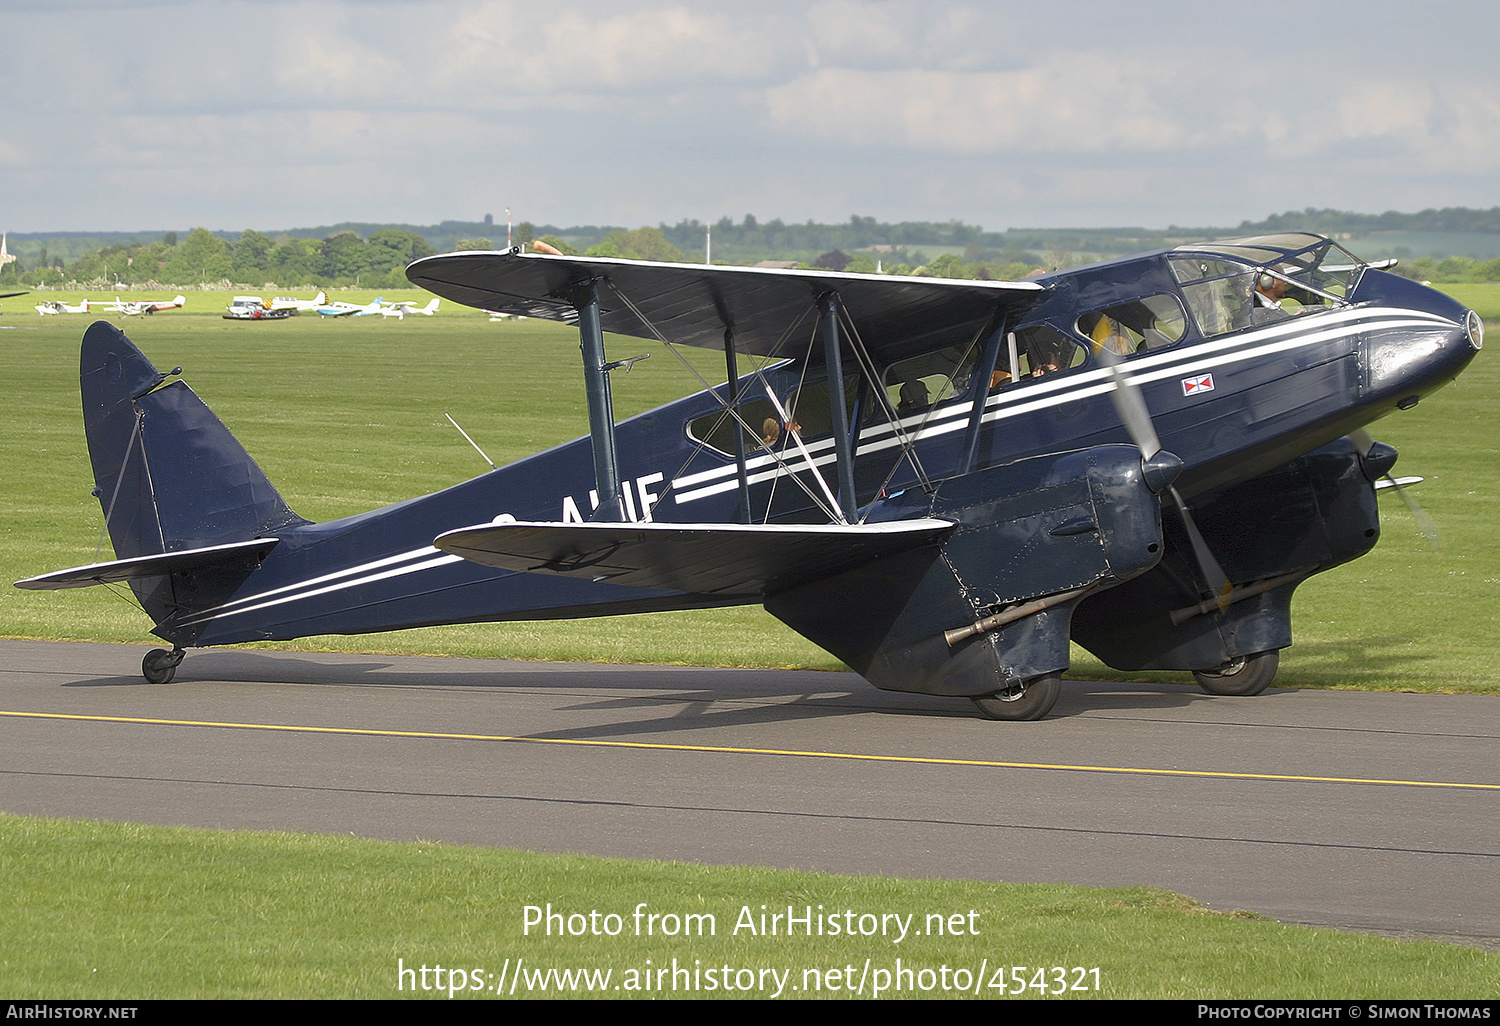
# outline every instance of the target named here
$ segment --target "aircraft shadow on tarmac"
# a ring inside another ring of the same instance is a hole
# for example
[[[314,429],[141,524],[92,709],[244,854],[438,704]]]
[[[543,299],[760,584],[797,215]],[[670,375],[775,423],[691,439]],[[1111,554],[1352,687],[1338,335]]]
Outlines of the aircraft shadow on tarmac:
[[[550,692],[559,695],[558,712],[618,712],[617,721],[544,732],[546,737],[598,738],[864,715],[939,717],[975,722],[966,702],[957,699],[873,689],[855,674],[823,671],[539,663],[484,661],[482,669],[463,669],[472,661],[456,660],[429,668],[409,665],[428,657],[398,657],[406,666],[382,657],[336,656],[303,659],[291,653],[226,650],[195,653],[169,685],[149,685],[132,673],[71,681],[62,687],[189,688],[223,683],[358,687],[378,689],[497,692],[494,701],[503,702],[504,692]],[[1210,696],[1191,685],[1153,682],[1066,681],[1050,721],[1085,715],[1173,712],[1201,702],[1221,703],[1266,702],[1293,691],[1275,688],[1248,700]],[[1035,728],[990,724],[983,728],[1000,732]]]

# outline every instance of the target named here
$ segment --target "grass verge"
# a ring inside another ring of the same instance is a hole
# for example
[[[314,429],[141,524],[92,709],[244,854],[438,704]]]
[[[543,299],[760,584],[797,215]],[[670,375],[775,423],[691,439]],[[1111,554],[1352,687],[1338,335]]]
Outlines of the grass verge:
[[[0,816],[0,991],[12,999],[336,998],[453,997],[771,997],[828,997],[871,996],[882,982],[888,996],[1180,998],[1488,998],[1500,973],[1500,955],[1433,942],[1412,942],[1284,925],[1238,913],[1218,914],[1170,892],[1144,888],[1115,889],[849,877],[748,868],[725,868],[275,833],[216,831]],[[760,932],[762,908],[824,923],[824,935]],[[547,906],[561,918],[546,936]],[[831,937],[827,924],[836,915],[841,935]],[[644,903],[639,937],[633,913]]]

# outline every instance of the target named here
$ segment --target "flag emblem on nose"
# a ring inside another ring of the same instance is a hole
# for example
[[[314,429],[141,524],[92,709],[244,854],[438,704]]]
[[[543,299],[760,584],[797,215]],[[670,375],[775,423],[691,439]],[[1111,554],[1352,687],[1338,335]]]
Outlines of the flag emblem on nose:
[[[1184,396],[1190,396],[1195,394],[1214,390],[1214,384],[1212,374],[1203,375],[1186,378],[1181,381]]]

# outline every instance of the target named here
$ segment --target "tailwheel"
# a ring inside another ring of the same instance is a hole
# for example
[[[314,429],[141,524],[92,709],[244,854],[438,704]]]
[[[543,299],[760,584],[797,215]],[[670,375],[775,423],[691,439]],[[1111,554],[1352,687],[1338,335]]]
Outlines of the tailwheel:
[[[1213,670],[1195,671],[1193,675],[1200,687],[1210,694],[1224,696],[1251,696],[1261,693],[1271,684],[1278,670],[1279,654],[1276,650],[1235,659],[1224,665]]]
[[[1023,721],[1037,720],[1046,716],[1052,709],[1060,694],[1061,677],[1057,673],[1033,679],[1028,682],[1016,682],[1013,686],[986,696],[972,698],[981,715],[991,720]]]
[[[146,681],[151,684],[167,684],[173,679],[177,667],[185,656],[185,651],[178,647],[171,650],[156,649],[146,654],[142,661],[142,673]]]

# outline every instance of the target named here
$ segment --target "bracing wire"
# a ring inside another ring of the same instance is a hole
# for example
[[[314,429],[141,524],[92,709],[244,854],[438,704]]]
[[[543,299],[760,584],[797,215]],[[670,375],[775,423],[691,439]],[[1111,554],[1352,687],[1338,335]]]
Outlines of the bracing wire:
[[[96,547],[95,562],[98,562],[102,551],[102,547],[119,494],[140,429],[143,418],[137,407],[131,434],[109,502],[105,509],[104,521]]]
[[[632,312],[673,354],[720,404],[726,415],[732,417],[760,446],[824,514],[835,520],[842,520],[835,501],[831,507],[797,476],[797,472],[786,459],[766,442],[759,431],[748,424],[738,410],[722,396],[682,354],[679,350],[612,280],[605,279],[612,289]],[[762,367],[755,367],[753,373],[775,405],[780,406],[771,387],[764,377]],[[805,311],[786,330],[772,349],[772,357],[806,316]],[[680,468],[679,475],[706,444],[699,439],[697,447]],[[814,475],[821,479],[821,475],[804,451]],[[670,484],[663,497],[671,491]]]

